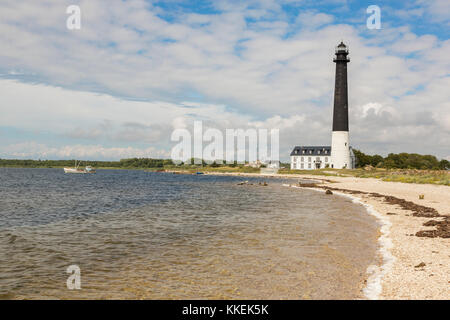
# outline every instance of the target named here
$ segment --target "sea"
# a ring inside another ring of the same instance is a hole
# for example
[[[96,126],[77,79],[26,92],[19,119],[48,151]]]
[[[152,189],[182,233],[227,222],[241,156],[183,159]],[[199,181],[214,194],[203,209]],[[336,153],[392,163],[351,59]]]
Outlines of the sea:
[[[289,188],[285,184],[298,184],[298,180],[276,178],[177,174],[136,170],[98,170],[96,174],[65,174],[62,169],[46,168],[38,169],[0,168],[0,299],[365,299],[363,291],[366,284],[368,267],[380,264],[378,252],[379,223],[360,205],[347,198],[301,188]]]

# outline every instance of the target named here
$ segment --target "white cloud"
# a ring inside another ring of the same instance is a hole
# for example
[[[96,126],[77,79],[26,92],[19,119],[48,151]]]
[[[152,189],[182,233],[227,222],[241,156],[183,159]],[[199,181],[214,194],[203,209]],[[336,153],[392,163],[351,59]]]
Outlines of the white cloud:
[[[397,52],[406,54],[414,52],[427,50],[432,49],[435,45],[437,41],[436,37],[431,35],[426,35],[419,37],[412,33],[405,33],[402,38],[394,43],[391,48]]]
[[[310,11],[306,11],[308,12],[303,12],[298,15],[296,22],[307,28],[314,29],[329,23],[333,22],[334,18],[333,16],[328,14],[322,13],[318,13]]]
[[[138,144],[151,145],[159,150],[167,150],[170,131],[174,128],[189,127],[194,119],[201,119],[218,128],[243,128],[256,125],[281,126],[282,148],[287,150],[296,144],[328,144],[334,81],[333,47],[343,38],[350,45],[349,86],[352,141],[363,149],[379,153],[423,150],[445,156],[450,148],[448,91],[450,63],[450,40],[443,41],[432,35],[415,35],[408,26],[381,29],[370,39],[364,37],[360,28],[348,25],[330,25],[335,18],[326,12],[302,11],[298,18],[303,27],[286,38],[286,32],[292,31],[278,1],[215,1],[212,6],[224,12],[206,15],[180,13],[173,22],[167,22],[158,16],[163,11],[144,0],[102,2],[85,0],[79,1],[82,12],[82,30],[69,32],[65,27],[65,9],[69,1],[26,1],[3,0],[0,5],[0,41],[5,44],[0,53],[0,69],[15,79],[33,80],[34,84],[8,80],[0,80],[0,125],[27,130],[46,131],[59,137],[98,143],[106,141],[111,145]],[[442,0],[419,3],[428,12],[441,19],[446,5]],[[134,101],[117,97],[131,97],[139,99]],[[99,95],[88,91],[104,92]]]
[[[152,147],[144,148],[139,148],[127,147],[123,148],[119,147],[104,147],[100,145],[70,145],[59,147],[52,147],[34,142],[24,142],[1,147],[0,152],[9,155],[9,157],[19,158],[52,159],[73,159],[90,160],[94,159],[111,160],[116,160],[135,157],[165,158],[169,158],[170,154],[164,151],[158,150]]]
[[[447,0],[418,0],[416,4],[424,6],[425,8],[427,13],[431,15],[432,19],[436,22],[447,22],[447,26],[450,19],[450,2]]]

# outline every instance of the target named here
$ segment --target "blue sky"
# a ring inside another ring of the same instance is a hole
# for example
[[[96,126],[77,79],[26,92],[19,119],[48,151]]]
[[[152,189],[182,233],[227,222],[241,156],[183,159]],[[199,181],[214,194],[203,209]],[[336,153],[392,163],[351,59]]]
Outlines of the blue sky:
[[[448,39],[449,33],[449,29],[442,26],[439,22],[448,21],[448,15],[444,11],[442,14],[431,16],[424,14],[426,5],[425,1],[362,1],[358,0],[348,1],[328,1],[307,0],[303,1],[288,1],[280,2],[282,11],[273,11],[262,19],[269,21],[280,20],[281,15],[283,20],[290,24],[294,24],[299,14],[305,11],[310,11],[319,12],[335,16],[333,24],[348,24],[357,27],[364,25],[367,18],[366,9],[371,5],[375,5],[379,6],[382,12],[383,23],[388,23],[390,27],[397,27],[408,25],[415,34],[422,35],[431,33],[443,40]],[[156,1],[152,3],[157,7],[163,9],[163,13],[157,15],[169,22],[177,21],[180,13],[214,14],[219,15],[223,12],[214,5],[214,1]],[[254,8],[258,8],[258,4],[253,3],[248,6],[249,9]],[[246,21],[250,23],[260,19],[247,18]],[[373,32],[367,30],[366,36],[373,36]],[[295,29],[290,32],[296,32]]]
[[[350,47],[349,83],[350,109],[350,139],[353,146],[368,153],[411,152],[436,154],[439,158],[450,158],[450,79],[449,0],[386,1],[306,0],[221,1],[149,1],[139,0],[102,2],[97,0],[67,1],[21,1],[5,0],[0,3],[0,38],[3,45],[0,54],[0,106],[2,114],[0,121],[0,158],[50,158],[117,159],[136,156],[169,157],[172,145],[170,134],[175,128],[191,128],[194,120],[203,120],[205,125],[223,130],[227,128],[278,128],[280,132],[280,156],[285,161],[293,145],[329,144],[334,80],[333,49],[343,39]],[[72,4],[80,5],[82,30],[67,30],[65,9]],[[381,30],[369,30],[366,26],[368,5],[378,5],[381,9]]]

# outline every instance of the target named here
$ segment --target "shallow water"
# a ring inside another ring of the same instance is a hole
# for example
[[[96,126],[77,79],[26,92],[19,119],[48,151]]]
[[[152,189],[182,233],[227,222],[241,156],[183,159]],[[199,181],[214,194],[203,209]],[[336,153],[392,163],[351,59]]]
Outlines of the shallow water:
[[[348,199],[308,190],[283,187],[280,179],[267,180],[270,186],[260,186],[261,178],[196,175],[179,175],[122,170],[101,170],[95,175],[65,175],[62,169],[22,169],[0,168],[0,299],[69,299],[78,298],[159,299],[200,299],[205,298],[230,299],[324,299],[363,298],[361,291],[368,266],[376,262],[376,241],[378,226],[373,217],[369,216],[362,207],[353,203]],[[66,267],[75,264],[81,268],[81,290],[68,290]],[[248,180],[256,185],[238,186],[238,181]]]

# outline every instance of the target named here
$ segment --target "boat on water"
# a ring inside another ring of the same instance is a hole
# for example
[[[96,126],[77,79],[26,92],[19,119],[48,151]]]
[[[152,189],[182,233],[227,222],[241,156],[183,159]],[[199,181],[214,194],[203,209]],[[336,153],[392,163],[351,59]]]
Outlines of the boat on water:
[[[96,170],[91,166],[86,166],[85,169],[86,173],[96,173]]]
[[[64,172],[67,173],[78,173],[82,174],[89,173],[94,173],[96,172],[94,168],[91,166],[86,166],[84,169],[80,168],[80,165],[81,161],[79,161],[75,160],[75,167],[64,167]]]

